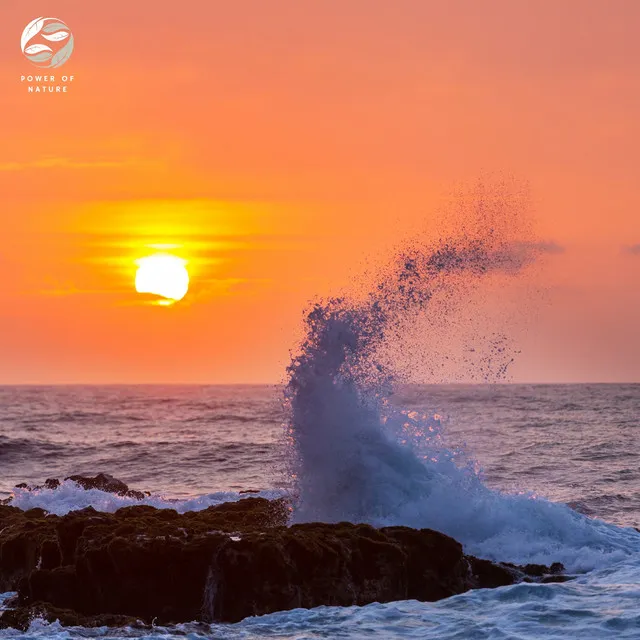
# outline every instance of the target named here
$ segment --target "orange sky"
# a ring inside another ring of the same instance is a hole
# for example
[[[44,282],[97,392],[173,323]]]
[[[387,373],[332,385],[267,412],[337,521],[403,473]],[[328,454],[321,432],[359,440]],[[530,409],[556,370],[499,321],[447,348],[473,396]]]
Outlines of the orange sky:
[[[640,4],[633,0],[483,0],[430,0],[217,1],[113,0],[106,2],[5,0],[2,9],[4,36],[0,42],[0,193],[2,298],[0,309],[0,383],[117,382],[280,382],[300,325],[302,308],[315,295],[333,292],[416,230],[437,236],[437,211],[447,209],[452,192],[484,175],[508,175],[529,187],[535,237],[564,249],[545,258],[524,281],[512,283],[504,295],[527,316],[514,331],[522,353],[512,371],[515,381],[640,381],[640,250],[640,192],[636,185],[640,151]],[[76,46],[69,63],[51,73],[75,76],[67,95],[29,95],[19,76],[39,72],[20,54],[20,35],[26,24],[39,15],[60,17],[72,28]],[[184,301],[168,308],[149,305],[132,291],[136,260],[156,242],[178,243],[190,267],[193,287]]]

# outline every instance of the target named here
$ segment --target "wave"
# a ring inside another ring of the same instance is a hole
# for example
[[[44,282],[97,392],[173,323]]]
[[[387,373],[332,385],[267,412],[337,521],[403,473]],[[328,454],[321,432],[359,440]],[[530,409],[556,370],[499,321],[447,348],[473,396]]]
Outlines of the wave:
[[[0,460],[4,457],[13,459],[19,456],[24,458],[28,458],[37,456],[48,457],[70,455],[64,444],[48,441],[43,439],[23,438],[12,438],[0,435]]]
[[[389,355],[386,345],[399,337],[419,314],[428,312],[434,300],[446,301],[436,307],[439,313],[456,305],[480,280],[494,273],[516,274],[531,262],[531,256],[522,254],[522,244],[502,240],[490,229],[484,236],[445,241],[429,249],[419,248],[404,252],[384,270],[381,277],[366,295],[336,297],[316,303],[306,317],[306,335],[288,370],[288,383],[285,394],[289,417],[286,428],[289,451],[288,472],[294,487],[294,521],[365,522],[378,526],[395,525],[432,528],[451,535],[465,545],[467,552],[493,559],[520,563],[561,561],[572,571],[583,571],[624,558],[640,548],[640,538],[634,529],[622,529],[584,516],[567,507],[530,494],[511,495],[489,489],[482,481],[475,464],[461,451],[447,447],[440,418],[394,408],[390,401],[395,387],[407,374]],[[473,363],[487,379],[503,376],[513,358],[501,336],[492,335],[479,340],[472,350],[479,355]]]

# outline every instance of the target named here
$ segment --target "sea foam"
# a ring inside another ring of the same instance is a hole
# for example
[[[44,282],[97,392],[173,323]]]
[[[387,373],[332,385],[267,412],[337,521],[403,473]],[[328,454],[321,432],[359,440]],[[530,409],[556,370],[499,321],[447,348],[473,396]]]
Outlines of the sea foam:
[[[160,509],[172,509],[180,513],[191,511],[198,511],[227,502],[233,502],[250,497],[263,497],[267,499],[276,499],[285,495],[283,490],[267,490],[253,493],[219,492],[186,498],[175,498],[154,494],[140,500],[132,497],[122,496],[96,489],[86,490],[71,480],[66,480],[56,489],[39,488],[31,490],[23,488],[14,488],[10,504],[24,510],[39,508],[56,515],[64,515],[70,512],[90,507],[99,511],[112,513],[121,508],[138,505],[148,505]]]

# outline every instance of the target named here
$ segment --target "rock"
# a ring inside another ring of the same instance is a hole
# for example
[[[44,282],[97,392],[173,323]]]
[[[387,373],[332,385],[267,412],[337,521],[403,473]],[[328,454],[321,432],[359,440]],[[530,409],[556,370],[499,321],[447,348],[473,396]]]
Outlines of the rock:
[[[98,473],[95,477],[91,477],[79,475],[75,475],[64,478],[64,480],[71,480],[86,490],[92,489],[96,489],[117,495],[134,498],[140,500],[151,494],[148,492],[144,492],[131,489],[122,481],[108,474],[102,473]],[[54,490],[58,489],[61,485],[61,481],[55,478],[50,478],[45,481],[43,485],[30,486],[26,483],[20,483],[14,487],[31,491],[43,489]]]
[[[36,618],[40,618],[52,623],[57,621],[64,626],[103,627],[101,626],[144,628],[143,623],[135,618],[124,616],[105,614],[94,616],[83,616],[74,611],[56,608],[47,603],[36,603],[27,607],[18,606],[17,608],[8,610],[0,614],[0,629],[7,628],[13,628],[23,631],[27,631],[32,621]]]
[[[523,574],[516,569],[514,565],[495,563],[488,560],[471,557],[469,559],[472,580],[475,588],[494,588],[502,586],[506,586],[522,580]]]
[[[141,620],[145,622],[172,623],[198,620],[234,622],[246,617],[299,607],[326,605],[355,605],[405,599],[433,601],[475,588],[503,586],[522,580],[541,581],[560,572],[561,565],[519,567],[466,556],[459,542],[434,530],[399,527],[376,528],[363,524],[334,524],[314,523],[285,526],[290,516],[290,505],[283,499],[273,501],[249,496],[241,500],[183,514],[143,505],[124,508],[111,515],[88,508],[59,517],[36,509],[25,512],[9,506],[0,506],[0,591],[18,591],[18,605],[0,619],[2,624],[22,628],[31,615],[42,615],[47,619],[60,619],[63,624],[111,624],[105,620]]]
[[[75,482],[80,486],[86,490],[92,489],[96,489],[121,496],[130,497],[140,500],[145,497],[145,493],[140,491],[132,490],[123,482],[108,474],[100,473],[93,477],[88,477],[76,475],[65,478],[65,480],[71,480]]]
[[[49,523],[45,523],[45,512],[36,508],[25,513],[14,507],[2,505],[0,509],[0,592],[14,591],[17,584],[24,578],[28,577],[38,564],[41,550],[45,541],[55,540],[55,532]]]

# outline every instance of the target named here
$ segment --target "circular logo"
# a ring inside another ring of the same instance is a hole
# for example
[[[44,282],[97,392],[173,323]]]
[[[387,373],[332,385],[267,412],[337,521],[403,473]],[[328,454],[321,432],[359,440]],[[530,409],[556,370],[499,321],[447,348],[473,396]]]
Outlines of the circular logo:
[[[22,33],[21,42],[21,49],[26,58],[35,65],[42,68],[56,68],[64,64],[72,54],[74,46],[74,38],[69,28],[61,19],[40,17],[29,23]]]

